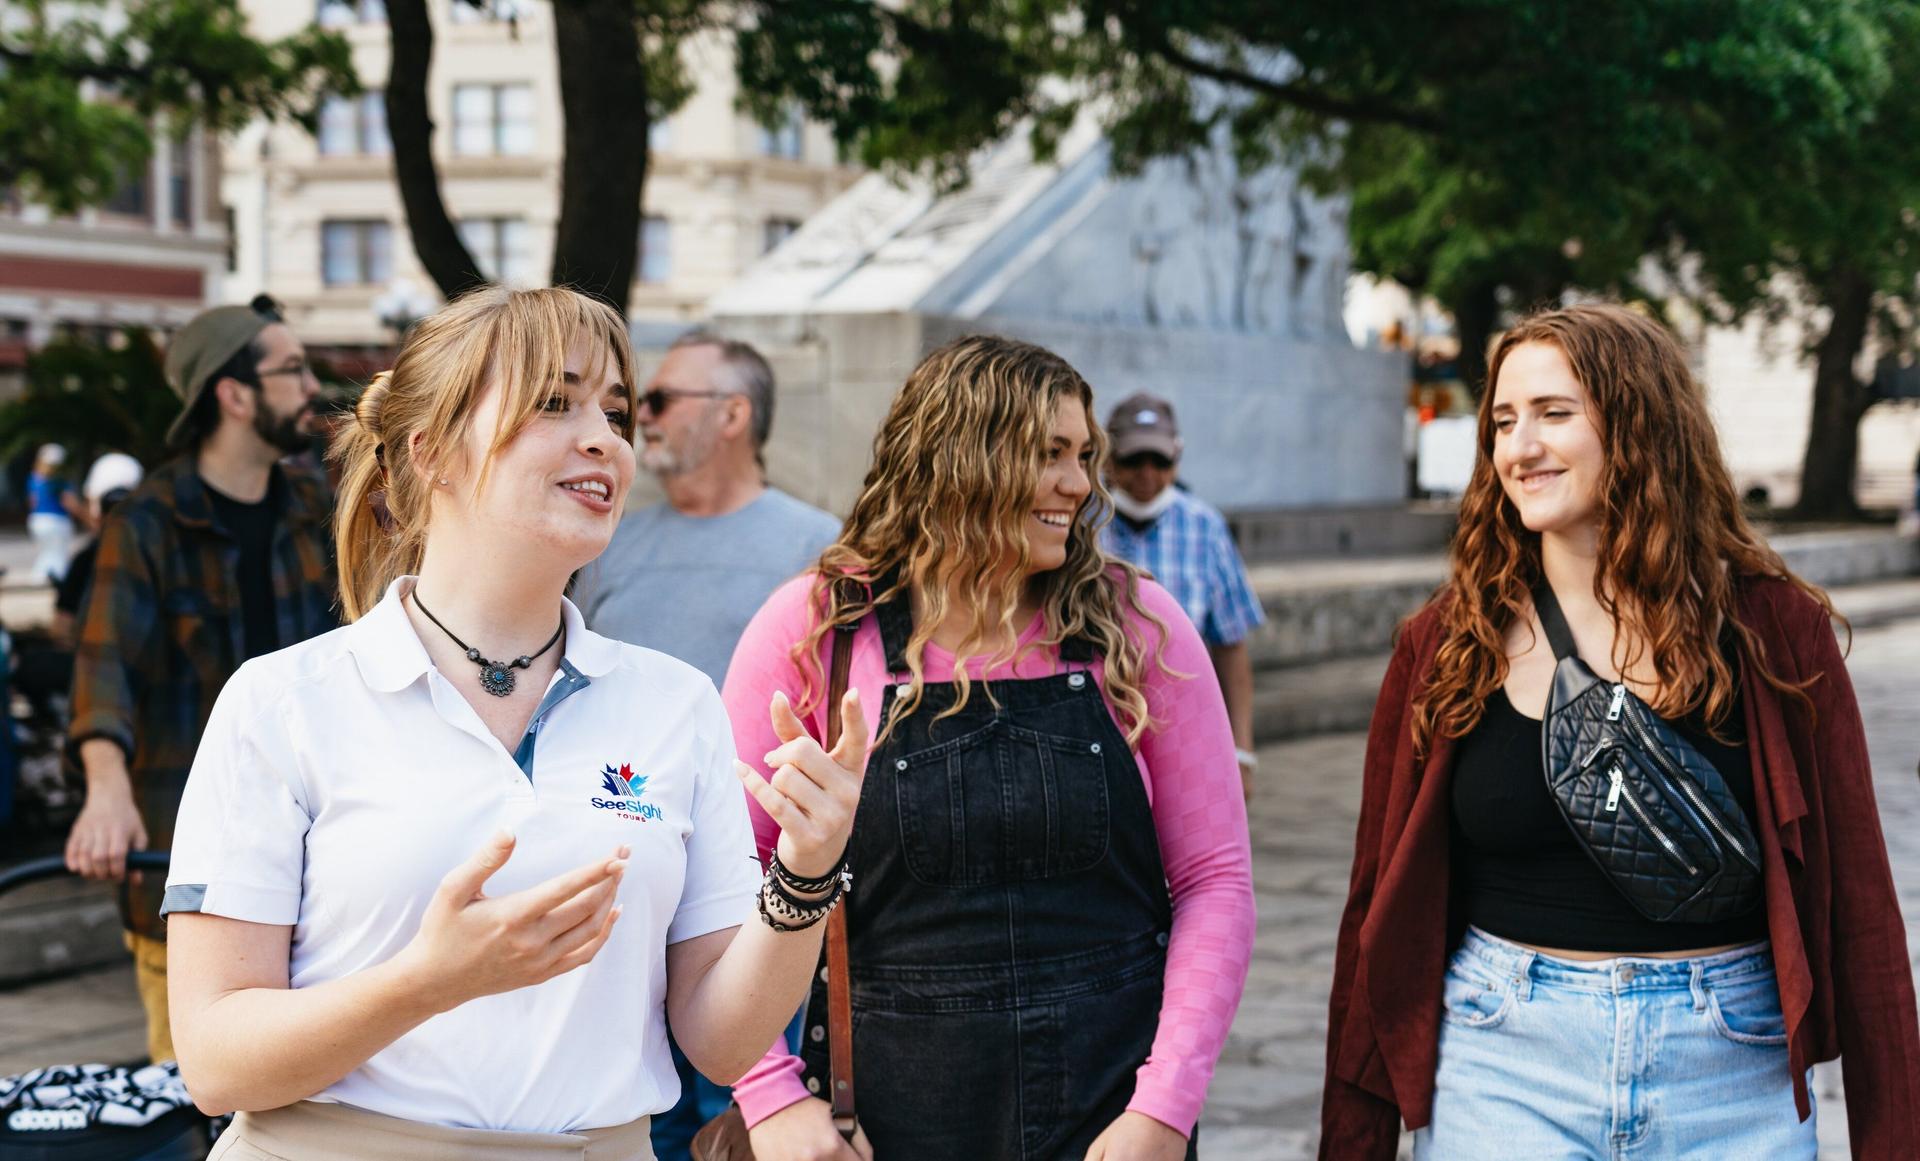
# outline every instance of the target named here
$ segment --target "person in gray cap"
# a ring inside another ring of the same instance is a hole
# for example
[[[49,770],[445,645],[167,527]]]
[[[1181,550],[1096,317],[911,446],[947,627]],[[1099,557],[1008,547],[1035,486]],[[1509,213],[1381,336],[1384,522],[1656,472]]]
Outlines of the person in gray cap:
[[[1110,414],[1108,480],[1116,512],[1103,534],[1103,547],[1110,553],[1150,572],[1180,603],[1208,646],[1226,702],[1244,785],[1248,788],[1258,759],[1253,750],[1252,713],[1253,678],[1246,638],[1265,618],[1223,514],[1175,483],[1183,446],[1171,403],[1143,392],[1120,401]]]
[[[332,499],[322,478],[283,466],[283,458],[305,445],[307,412],[318,387],[300,342],[264,297],[250,306],[223,306],[199,314],[171,339],[163,368],[184,409],[167,434],[175,458],[156,469],[107,515],[100,530],[94,576],[78,620],[68,753],[85,772],[87,795],[65,847],[68,868],[92,879],[122,879],[128,849],[170,848],[175,816],[198,741],[220,689],[242,662],[337,627],[335,573],[329,530]],[[120,897],[154,1060],[172,1058],[166,994],[166,946],[159,911],[165,876],[135,877]]]

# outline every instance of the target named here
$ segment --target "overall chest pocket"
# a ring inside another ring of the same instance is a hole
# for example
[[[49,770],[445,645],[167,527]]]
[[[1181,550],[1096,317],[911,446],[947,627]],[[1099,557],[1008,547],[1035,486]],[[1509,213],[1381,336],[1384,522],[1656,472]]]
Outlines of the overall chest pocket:
[[[913,878],[932,886],[974,886],[1049,878],[1087,870],[1105,856],[1109,842],[1110,804],[1101,742],[1041,733],[998,721],[938,745],[897,755],[891,769],[905,861]]]

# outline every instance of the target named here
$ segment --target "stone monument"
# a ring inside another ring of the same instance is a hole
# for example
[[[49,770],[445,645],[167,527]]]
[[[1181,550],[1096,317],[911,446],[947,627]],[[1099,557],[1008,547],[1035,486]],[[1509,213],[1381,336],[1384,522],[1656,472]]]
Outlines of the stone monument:
[[[1068,359],[1094,386],[1099,422],[1113,402],[1140,389],[1163,395],[1176,405],[1187,446],[1181,476],[1191,488],[1249,526],[1283,516],[1280,550],[1312,550],[1318,536],[1328,551],[1352,547],[1353,529],[1391,521],[1404,506],[1405,357],[1354,348],[1341,321],[1348,267],[1343,200],[1311,194],[1283,165],[1241,174],[1223,139],[1187,157],[1153,162],[1135,176],[1115,172],[1107,143],[1089,119],[1066,133],[1051,161],[1038,161],[1020,132],[975,159],[970,184],[950,194],[876,174],[863,178],[707,304],[713,327],[760,345],[774,361],[782,391],[769,465],[776,482],[812,502],[844,513],[864,477],[872,435],[894,391],[925,351],[967,332],[992,331],[1049,346]]]

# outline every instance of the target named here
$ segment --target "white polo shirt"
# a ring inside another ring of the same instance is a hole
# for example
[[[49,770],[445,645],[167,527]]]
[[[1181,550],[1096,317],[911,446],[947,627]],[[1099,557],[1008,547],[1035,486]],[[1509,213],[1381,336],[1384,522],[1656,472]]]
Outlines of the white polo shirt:
[[[350,626],[244,664],[221,691],[195,760],[178,816],[165,908],[292,927],[290,979],[295,989],[337,979],[386,961],[409,942],[441,878],[504,825],[518,836],[516,851],[486,887],[492,896],[521,890],[628,844],[633,853],[620,890],[624,913],[593,963],[542,984],[473,1000],[420,1025],[313,1099],[444,1126],[560,1133],[617,1125],[673,1107],[680,1090],[664,1033],[665,946],[751,920],[760,874],[726,712],[710,680],[688,664],[589,632],[572,603],[564,603],[565,657],[516,756],[492,736],[460,693],[433,667],[401,604],[403,577],[374,609]]]

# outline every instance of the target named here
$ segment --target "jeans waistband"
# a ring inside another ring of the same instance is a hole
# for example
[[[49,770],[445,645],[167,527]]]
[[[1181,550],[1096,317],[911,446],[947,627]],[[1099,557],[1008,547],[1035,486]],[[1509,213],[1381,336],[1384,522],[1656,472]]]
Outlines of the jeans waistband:
[[[1519,945],[1470,926],[1457,953],[1501,979],[1586,990],[1616,992],[1630,990],[1682,990],[1774,973],[1770,942],[1761,941],[1704,956],[1685,958],[1660,958],[1626,955],[1600,960],[1582,961],[1556,957]]]

